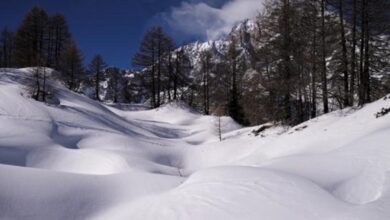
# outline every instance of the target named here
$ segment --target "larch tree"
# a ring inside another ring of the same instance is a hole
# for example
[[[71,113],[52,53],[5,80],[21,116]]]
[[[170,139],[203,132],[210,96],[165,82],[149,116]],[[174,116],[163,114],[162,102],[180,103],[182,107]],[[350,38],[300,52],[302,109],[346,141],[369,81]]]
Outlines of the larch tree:
[[[6,28],[5,28],[1,31],[0,40],[0,67],[12,67],[14,64],[14,54],[13,56],[14,50],[14,33],[10,31]]]
[[[48,66],[52,67],[58,70],[62,69],[61,68],[61,58],[71,40],[71,36],[69,32],[67,22],[65,16],[59,13],[57,13],[49,17],[48,25],[47,30],[47,60]]]
[[[166,35],[161,26],[155,26],[148,30],[144,36],[140,45],[138,52],[133,56],[132,61],[135,66],[142,69],[146,70],[150,75],[149,79],[149,83],[151,102],[151,106],[155,108],[161,106],[161,94],[163,87],[162,83],[163,79],[164,69],[167,65],[166,66],[167,58],[167,54],[171,52],[172,46],[172,41],[170,37]]]
[[[350,89],[349,93],[350,105],[354,106],[354,98],[356,82],[356,67],[357,61],[356,57],[357,39],[357,0],[353,0],[352,5],[352,42],[351,53],[351,57],[350,64],[351,62],[350,79],[350,85],[349,89]]]
[[[106,71],[109,78],[108,86],[108,90],[107,92],[110,97],[114,103],[118,103],[118,102],[120,98],[120,94],[123,88],[123,77],[122,72],[119,68],[115,67],[108,67]]]
[[[74,41],[71,41],[66,48],[61,57],[61,64],[60,62],[61,70],[61,75],[63,79],[67,86],[70,90],[77,91],[78,88],[80,83],[83,79],[85,70],[84,71],[83,62],[83,56],[80,50],[77,45]]]
[[[104,78],[103,72],[106,67],[106,65],[101,55],[95,55],[91,61],[91,62],[89,65],[89,70],[90,74],[92,74],[94,79],[93,81],[95,88],[95,99],[99,101],[101,101],[100,94],[100,84],[102,80],[103,82],[103,76]]]
[[[237,122],[243,125],[248,125],[249,123],[245,116],[243,109],[240,103],[239,102],[240,94],[239,94],[237,78],[238,72],[238,62],[239,52],[237,49],[237,43],[236,39],[232,37],[230,41],[230,43],[227,54],[227,59],[230,65],[231,81],[230,95],[228,105],[228,111],[230,116]]]
[[[150,91],[151,105],[152,107],[156,107],[156,92],[155,73],[157,57],[156,50],[156,46],[155,42],[153,38],[153,29],[149,29],[144,36],[141,43],[138,52],[133,56],[132,61],[133,65],[142,69],[149,73],[150,77],[149,78],[148,86]]]
[[[348,63],[347,46],[344,21],[344,0],[339,0],[338,3],[338,10],[339,16],[340,30],[342,53],[342,69],[344,80],[344,106],[350,106],[349,84]]]
[[[46,64],[46,37],[48,20],[49,20],[47,13],[42,9],[38,7],[33,7],[27,14],[24,18],[21,24],[16,32],[14,41],[15,45],[15,62],[18,67],[41,66]]]
[[[366,0],[361,0],[359,9],[360,11],[360,64],[359,77],[360,81],[359,86],[359,105],[363,105],[371,101],[373,97],[378,98],[378,95],[375,94],[378,90],[374,84],[378,84],[378,80],[372,77],[372,72],[381,69],[388,69],[388,60],[382,56],[388,57],[389,53],[388,49],[389,47],[389,42],[388,38],[390,26],[390,19],[388,13],[390,9],[390,2],[386,0],[376,0],[372,1]]]
[[[321,0],[321,77],[322,91],[323,109],[324,113],[329,113],[328,94],[328,85],[327,76],[326,55],[326,45],[325,16],[326,2],[325,0]]]
[[[186,76],[188,76],[191,69],[191,64],[189,58],[184,52],[185,51],[181,48],[180,48],[175,51],[174,61],[174,67],[173,80],[172,78],[173,84],[173,100],[177,100],[179,95],[178,94],[179,87],[188,85],[187,84],[187,80]]]
[[[205,115],[209,115],[210,113],[210,77],[212,66],[212,56],[210,52],[211,51],[205,51],[200,54],[201,59],[201,71],[202,77],[201,83],[203,98],[203,111]]]

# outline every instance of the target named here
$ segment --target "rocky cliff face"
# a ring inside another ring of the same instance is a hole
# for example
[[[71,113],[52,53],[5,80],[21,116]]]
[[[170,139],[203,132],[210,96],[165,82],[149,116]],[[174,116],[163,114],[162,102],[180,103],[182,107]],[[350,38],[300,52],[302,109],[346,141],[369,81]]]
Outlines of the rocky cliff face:
[[[259,32],[259,26],[254,19],[248,19],[233,27],[231,33],[223,39],[213,41],[199,42],[199,41],[185,45],[179,48],[184,50],[185,55],[188,56],[195,71],[200,69],[200,57],[201,53],[207,51],[211,52],[213,61],[216,63],[221,62],[224,58],[227,52],[230,42],[230,38],[233,37],[238,41],[237,49],[240,51],[240,57],[246,59],[249,63],[253,58],[254,48],[259,46],[255,39]]]

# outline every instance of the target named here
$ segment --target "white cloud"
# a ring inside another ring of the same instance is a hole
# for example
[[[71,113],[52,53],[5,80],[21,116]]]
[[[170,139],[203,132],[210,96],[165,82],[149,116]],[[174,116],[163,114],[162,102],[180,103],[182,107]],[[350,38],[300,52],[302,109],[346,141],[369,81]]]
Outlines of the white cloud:
[[[215,8],[210,6],[205,3],[192,3],[184,2],[178,7],[173,7],[170,12],[164,16],[166,20],[172,28],[183,32],[190,35],[200,36],[209,39],[217,39],[229,33],[231,29],[236,23],[245,19],[255,17],[262,7],[262,0],[231,0],[226,3],[220,8]]]

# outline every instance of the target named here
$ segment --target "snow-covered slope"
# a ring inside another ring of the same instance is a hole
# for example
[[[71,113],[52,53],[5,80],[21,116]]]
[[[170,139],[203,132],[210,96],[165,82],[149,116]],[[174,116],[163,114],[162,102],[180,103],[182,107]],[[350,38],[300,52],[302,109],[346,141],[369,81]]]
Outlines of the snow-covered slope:
[[[193,219],[197,220],[256,219],[278,220],[293,219],[303,220],[324,219],[390,219],[390,213],[390,114],[385,114],[390,107],[390,96],[368,105],[361,109],[348,109],[331,113],[292,128],[276,126],[241,128],[229,118],[222,117],[223,141],[219,141],[216,127],[217,119],[212,116],[202,116],[181,103],[168,104],[156,110],[126,111],[104,105],[67,90],[58,82],[52,81],[55,100],[52,104],[44,104],[28,98],[25,86],[30,80],[30,69],[16,70],[0,70],[0,219],[155,219]]]

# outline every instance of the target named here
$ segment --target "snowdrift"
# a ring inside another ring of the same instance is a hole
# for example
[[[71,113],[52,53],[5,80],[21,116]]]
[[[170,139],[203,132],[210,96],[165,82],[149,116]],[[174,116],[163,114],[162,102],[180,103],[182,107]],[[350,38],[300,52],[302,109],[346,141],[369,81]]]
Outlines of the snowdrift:
[[[54,101],[47,105],[28,98],[26,87],[31,81],[32,68],[22,69],[0,69],[0,219],[158,219],[192,219],[196,220],[257,219],[277,220],[350,219],[359,220],[390,219],[390,115],[386,109],[390,109],[390,95],[360,109],[347,109],[322,116],[292,128],[273,126],[255,134],[259,127],[242,128],[228,117],[222,117],[223,141],[219,142],[216,125],[217,118],[198,114],[182,103],[173,103],[154,110],[129,111],[102,104],[70,91],[57,81],[48,81],[54,89]]]

